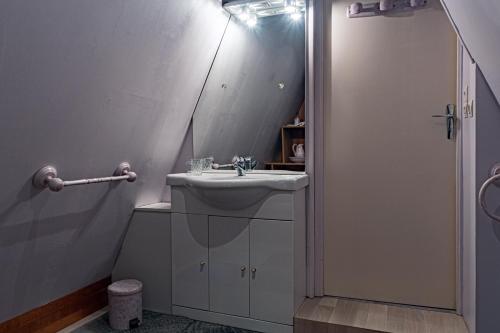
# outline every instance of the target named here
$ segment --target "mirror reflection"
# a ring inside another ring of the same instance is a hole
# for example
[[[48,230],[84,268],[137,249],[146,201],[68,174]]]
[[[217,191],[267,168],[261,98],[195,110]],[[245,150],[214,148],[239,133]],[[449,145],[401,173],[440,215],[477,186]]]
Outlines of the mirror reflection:
[[[252,156],[257,162],[257,169],[277,169],[304,170],[304,138],[305,134],[303,105],[305,92],[305,29],[303,16],[278,15],[269,17],[260,18],[256,24],[250,24],[235,16],[231,17],[193,116],[193,150],[195,158],[213,157],[215,162],[221,164],[231,163],[234,156]]]

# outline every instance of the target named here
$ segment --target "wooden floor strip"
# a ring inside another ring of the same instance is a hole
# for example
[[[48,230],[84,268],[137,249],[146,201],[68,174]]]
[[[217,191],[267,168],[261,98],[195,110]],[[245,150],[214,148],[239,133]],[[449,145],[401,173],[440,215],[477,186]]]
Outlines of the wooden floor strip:
[[[468,331],[462,317],[448,312],[435,311],[407,306],[393,305],[329,297],[322,297],[305,300],[295,317],[295,333],[302,333],[429,333],[467,333]]]
[[[54,333],[76,322],[102,308],[107,305],[107,287],[111,282],[111,278],[107,277],[90,285],[61,298],[42,306],[27,312],[0,324],[0,333]]]

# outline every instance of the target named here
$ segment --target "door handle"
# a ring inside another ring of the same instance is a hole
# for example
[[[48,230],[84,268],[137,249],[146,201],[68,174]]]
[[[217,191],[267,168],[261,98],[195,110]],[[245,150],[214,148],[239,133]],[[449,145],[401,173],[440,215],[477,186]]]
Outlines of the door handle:
[[[449,140],[453,140],[455,135],[456,127],[456,106],[453,104],[448,104],[446,110],[446,114],[442,115],[432,115],[433,118],[446,118],[447,126],[447,139]]]

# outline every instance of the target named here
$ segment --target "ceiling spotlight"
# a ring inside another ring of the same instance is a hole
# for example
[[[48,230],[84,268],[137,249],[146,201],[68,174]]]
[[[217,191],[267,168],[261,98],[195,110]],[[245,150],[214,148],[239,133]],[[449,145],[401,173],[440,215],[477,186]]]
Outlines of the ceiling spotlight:
[[[285,12],[291,14],[297,11],[296,4],[294,0],[286,0],[285,3]]]
[[[301,12],[305,11],[307,0],[220,0],[224,9],[231,14],[239,18],[241,22],[246,22],[249,20],[249,16],[256,15],[258,20],[271,16],[284,15],[290,15],[296,12]],[[255,19],[250,19],[251,24],[255,23]],[[404,1],[402,0],[396,0],[399,1]],[[409,0],[403,0],[406,1],[411,1]],[[426,1],[428,0],[421,0]]]
[[[250,15],[248,19],[246,20],[246,24],[250,27],[255,27],[257,24],[257,16],[255,15]]]
[[[301,19],[302,18],[302,14],[299,12],[294,12],[296,13],[292,13],[290,16],[290,17],[292,20],[297,21]]]
[[[245,10],[243,11],[242,12],[242,13],[238,15],[238,18],[242,21],[246,21],[250,19],[250,15],[248,11],[249,10]]]

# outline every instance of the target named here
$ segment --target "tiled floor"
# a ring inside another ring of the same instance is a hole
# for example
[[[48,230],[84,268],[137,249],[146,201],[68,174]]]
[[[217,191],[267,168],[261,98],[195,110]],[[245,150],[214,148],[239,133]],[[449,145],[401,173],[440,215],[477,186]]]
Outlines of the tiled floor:
[[[108,318],[107,314],[92,321],[73,331],[75,333],[109,333],[113,332],[132,333],[253,333],[253,332],[241,329],[197,321],[183,317],[169,315],[148,311],[143,311],[143,323],[139,328],[123,331],[115,331],[110,328],[108,324]]]

